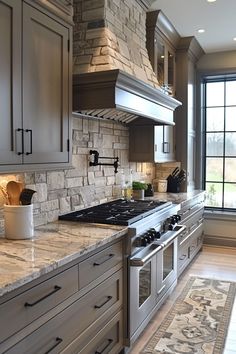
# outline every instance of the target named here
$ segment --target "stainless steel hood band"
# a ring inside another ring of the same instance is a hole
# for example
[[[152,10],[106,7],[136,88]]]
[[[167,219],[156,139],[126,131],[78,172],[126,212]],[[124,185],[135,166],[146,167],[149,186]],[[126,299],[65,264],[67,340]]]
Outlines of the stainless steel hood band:
[[[73,75],[73,112],[83,114],[83,116],[108,119],[127,124],[135,124],[141,120],[141,123],[147,122],[150,124],[161,124],[174,125],[173,118],[173,111],[182,103],[162,92],[161,89],[155,88],[140,80],[120,70],[116,69],[100,72],[93,72],[82,74],[77,74]]]

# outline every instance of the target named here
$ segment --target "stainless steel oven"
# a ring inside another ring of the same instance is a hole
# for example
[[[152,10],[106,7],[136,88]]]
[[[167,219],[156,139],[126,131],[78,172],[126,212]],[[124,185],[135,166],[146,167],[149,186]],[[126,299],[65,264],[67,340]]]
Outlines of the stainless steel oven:
[[[156,239],[150,243],[145,247],[141,247],[141,249],[129,258],[129,276],[130,280],[129,297],[129,316],[130,344],[134,341],[145,327],[167,296],[177,284],[177,258],[178,236],[185,230],[185,226],[181,225],[175,225],[175,227],[171,230],[164,231],[159,239]],[[154,235],[154,230],[158,229],[158,225],[156,228],[152,228]],[[158,234],[160,231],[156,231]]]

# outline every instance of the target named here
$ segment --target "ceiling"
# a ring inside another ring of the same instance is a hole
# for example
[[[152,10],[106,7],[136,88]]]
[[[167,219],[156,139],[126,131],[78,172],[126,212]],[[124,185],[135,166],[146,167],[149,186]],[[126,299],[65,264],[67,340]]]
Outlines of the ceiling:
[[[236,50],[236,43],[233,39],[236,35],[236,0],[217,0],[214,2],[209,2],[206,0],[154,0],[151,6],[151,10],[161,10],[173,25],[181,37],[195,36],[205,53],[209,53],[223,51]],[[198,33],[197,31],[202,28],[206,31],[203,33]]]

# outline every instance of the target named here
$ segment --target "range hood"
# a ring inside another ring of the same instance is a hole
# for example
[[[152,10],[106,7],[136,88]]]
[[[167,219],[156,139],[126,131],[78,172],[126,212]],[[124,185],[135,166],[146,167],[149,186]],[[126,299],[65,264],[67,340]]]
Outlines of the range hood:
[[[153,87],[129,74],[118,69],[104,71],[92,72],[73,75],[73,112],[81,116],[112,120],[130,125],[135,124],[174,125],[173,116],[174,110],[182,103],[177,100],[167,95],[160,89]]]

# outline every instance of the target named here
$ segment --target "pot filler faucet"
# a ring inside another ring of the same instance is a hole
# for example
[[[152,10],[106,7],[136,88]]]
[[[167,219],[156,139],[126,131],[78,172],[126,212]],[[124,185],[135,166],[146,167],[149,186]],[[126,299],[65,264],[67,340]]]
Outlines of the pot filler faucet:
[[[90,161],[89,165],[92,166],[104,165],[109,166],[114,166],[114,172],[116,173],[118,172],[119,158],[117,157],[103,157],[99,156],[99,155],[98,151],[94,150],[90,150],[90,155],[93,155],[93,161]],[[111,159],[116,160],[112,163],[102,163],[97,161],[100,159]]]

